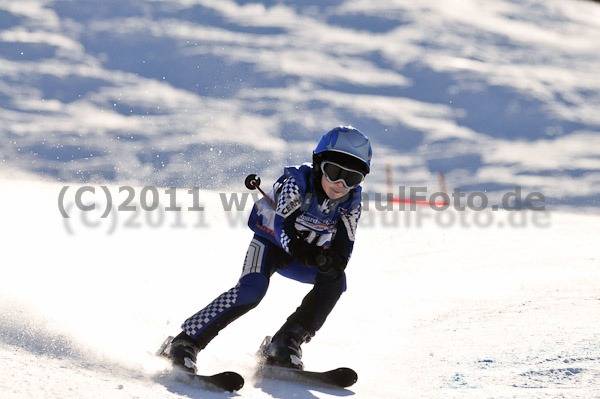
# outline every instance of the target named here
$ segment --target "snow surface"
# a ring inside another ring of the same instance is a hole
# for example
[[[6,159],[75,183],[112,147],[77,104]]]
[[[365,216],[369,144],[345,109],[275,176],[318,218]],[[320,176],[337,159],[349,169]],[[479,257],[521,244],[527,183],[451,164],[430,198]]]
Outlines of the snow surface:
[[[241,372],[248,381],[238,395],[251,398],[327,398],[352,395],[359,398],[439,398],[443,397],[502,398],[588,398],[600,396],[600,255],[595,242],[600,215],[553,212],[544,216],[544,223],[534,225],[530,213],[518,213],[522,227],[508,227],[509,213],[499,211],[490,227],[442,225],[430,208],[401,212],[376,211],[371,206],[359,228],[355,252],[348,269],[348,289],[313,342],[304,345],[304,360],[312,370],[348,366],[358,370],[359,382],[348,390],[315,389],[291,383],[253,380],[254,353],[265,335],[274,333],[311,287],[275,275],[263,303],[223,331],[198,357],[202,373],[231,369]],[[61,184],[7,178],[0,180],[4,262],[0,284],[0,396],[8,398],[213,398],[237,395],[210,393],[160,377],[166,363],[150,356],[166,335],[179,332],[179,323],[236,283],[252,233],[243,224],[251,203],[242,211],[224,212],[219,192],[201,191],[200,200],[205,209],[201,220],[192,212],[181,211],[178,224],[172,216],[150,226],[147,216],[159,221],[157,213],[134,212],[138,227],[131,227],[118,213],[101,220],[102,204],[84,220],[75,207],[68,207],[71,217],[67,224],[56,206]],[[402,215],[399,223],[386,227],[393,215]]]

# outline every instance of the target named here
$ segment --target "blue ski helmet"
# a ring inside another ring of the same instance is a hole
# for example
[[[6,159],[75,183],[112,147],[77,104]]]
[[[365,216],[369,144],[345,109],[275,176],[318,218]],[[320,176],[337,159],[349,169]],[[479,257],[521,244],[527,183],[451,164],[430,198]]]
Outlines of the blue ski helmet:
[[[323,161],[329,160],[347,168],[355,170],[367,175],[370,171],[372,151],[369,139],[361,132],[351,126],[341,126],[333,129],[322,136],[313,153],[313,164],[317,170]]]

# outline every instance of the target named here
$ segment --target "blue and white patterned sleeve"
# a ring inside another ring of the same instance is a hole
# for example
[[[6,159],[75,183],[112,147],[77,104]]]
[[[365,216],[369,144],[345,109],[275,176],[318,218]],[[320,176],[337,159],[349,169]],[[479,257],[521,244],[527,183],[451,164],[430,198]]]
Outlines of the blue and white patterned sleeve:
[[[294,178],[290,176],[284,182],[277,201],[276,214],[274,224],[275,237],[279,240],[282,248],[289,253],[289,245],[290,239],[289,235],[285,232],[284,225],[286,218],[291,217],[302,206],[304,194]]]
[[[331,249],[348,261],[349,261],[353,250],[357,225],[361,214],[361,207],[360,205],[347,213],[344,214],[338,223],[338,230],[336,235],[331,244]]]
[[[349,241],[355,242],[355,236],[357,227],[361,214],[361,206],[360,204],[350,212],[342,216],[342,221],[346,229]]]

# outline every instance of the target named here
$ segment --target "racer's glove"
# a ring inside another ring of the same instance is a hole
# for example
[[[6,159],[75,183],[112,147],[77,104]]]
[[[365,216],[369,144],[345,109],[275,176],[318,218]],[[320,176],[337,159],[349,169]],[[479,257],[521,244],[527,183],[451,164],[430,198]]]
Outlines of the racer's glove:
[[[346,259],[333,250],[328,248],[322,251],[315,259],[319,272],[325,275],[330,276],[335,279],[337,279],[341,277],[347,265],[347,259]]]
[[[302,264],[309,267],[313,267],[318,266],[316,258],[321,256],[322,248],[314,244],[310,244],[303,239],[299,237],[295,237],[290,239],[288,246],[290,253]]]

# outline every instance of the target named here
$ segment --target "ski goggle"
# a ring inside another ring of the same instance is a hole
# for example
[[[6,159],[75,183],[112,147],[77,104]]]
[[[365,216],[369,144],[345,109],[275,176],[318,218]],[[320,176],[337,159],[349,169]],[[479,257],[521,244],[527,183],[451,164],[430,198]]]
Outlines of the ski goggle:
[[[321,169],[325,177],[329,183],[336,183],[341,181],[346,189],[351,189],[357,187],[364,180],[365,176],[361,173],[355,170],[349,169],[337,164],[330,161],[323,161],[321,164]]]

